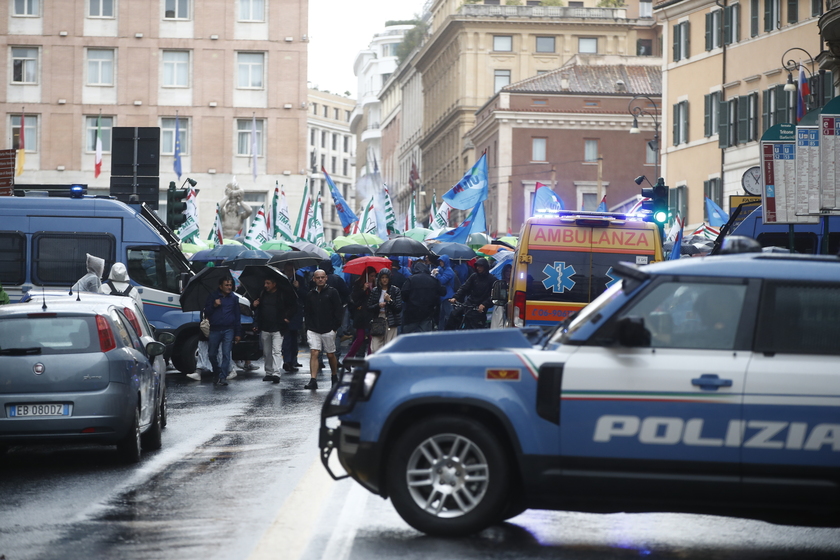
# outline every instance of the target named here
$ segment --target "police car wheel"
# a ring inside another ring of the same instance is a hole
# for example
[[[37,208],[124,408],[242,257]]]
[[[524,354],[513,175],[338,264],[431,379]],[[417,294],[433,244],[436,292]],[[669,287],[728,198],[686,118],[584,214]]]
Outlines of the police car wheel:
[[[415,528],[427,534],[443,536],[458,536],[472,534],[485,528],[498,520],[507,502],[509,469],[502,446],[485,425],[470,418],[454,416],[436,416],[412,426],[395,442],[389,461],[387,476],[388,494],[401,517]]]

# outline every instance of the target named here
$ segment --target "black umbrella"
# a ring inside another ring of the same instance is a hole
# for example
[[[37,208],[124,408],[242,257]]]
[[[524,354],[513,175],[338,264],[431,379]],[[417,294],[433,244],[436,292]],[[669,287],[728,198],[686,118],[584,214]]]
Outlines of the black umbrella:
[[[455,260],[470,260],[476,257],[475,252],[467,245],[459,243],[449,242],[443,242],[431,246],[431,250],[438,256],[446,255]]]
[[[185,287],[180,297],[180,303],[182,311],[187,312],[203,310],[209,296],[218,290],[221,278],[233,280],[229,267],[216,266],[205,268],[191,278]]]
[[[321,256],[304,251],[291,251],[272,257],[267,264],[274,266],[278,265],[280,267],[287,262],[293,262],[296,267],[300,267],[317,266],[323,259]]]
[[[252,265],[261,265],[266,264],[273,255],[261,250],[247,250],[233,257],[226,258],[222,263],[223,266],[227,266],[234,270],[244,270],[245,266]]]
[[[336,253],[343,254],[353,254],[362,255],[360,254],[374,255],[375,251],[374,248],[365,245],[357,244],[349,244],[336,249]]]
[[[406,236],[398,236],[382,243],[376,251],[376,256],[405,256],[420,257],[430,255],[431,253],[428,248],[419,241]]]
[[[247,265],[244,269],[239,278],[240,283],[245,289],[250,300],[257,299],[264,288],[264,283],[266,279],[273,279],[277,284],[277,288],[280,293],[284,303],[293,302],[297,303],[297,294],[289,279],[276,268],[268,265]]]

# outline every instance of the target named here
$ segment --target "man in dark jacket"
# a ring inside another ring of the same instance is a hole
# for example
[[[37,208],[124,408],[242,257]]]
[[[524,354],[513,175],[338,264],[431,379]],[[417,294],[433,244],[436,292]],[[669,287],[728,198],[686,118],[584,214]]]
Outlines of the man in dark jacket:
[[[337,290],[327,285],[327,273],[320,269],[315,271],[313,278],[315,286],[307,295],[304,307],[304,315],[307,332],[307,341],[310,348],[310,368],[311,378],[305,389],[318,389],[316,378],[319,364],[319,351],[323,350],[327,355],[331,371],[331,380],[334,385],[337,381],[337,359],[335,353],[336,331],[341,324],[344,310],[341,299]]]
[[[395,286],[401,290],[407,278],[400,270],[401,266],[399,258],[395,257],[391,257],[391,285]]]
[[[221,386],[227,386],[226,378],[230,369],[232,346],[234,342],[239,342],[241,338],[241,320],[238,296],[233,293],[233,278],[225,277],[220,280],[218,290],[210,295],[205,304],[204,315],[210,323],[210,332],[208,338],[208,352],[214,375],[214,385]],[[222,349],[222,363],[218,363],[218,354],[220,345]]]
[[[255,330],[259,330],[263,351],[265,375],[262,381],[280,382],[283,339],[289,329],[290,323],[297,309],[297,297],[293,290],[285,290],[281,292],[275,279],[266,278],[264,282],[264,288],[259,297],[252,302],[252,306],[255,310]]]
[[[450,303],[463,302],[476,309],[459,308],[453,311],[447,324],[447,330],[458,329],[466,312],[466,327],[471,329],[482,328],[486,325],[486,310],[492,306],[491,292],[496,278],[489,273],[490,268],[488,261],[484,258],[478,258],[475,264],[475,271],[457,291],[454,297],[450,299]]]
[[[430,274],[429,268],[425,262],[419,260],[414,263],[411,276],[405,280],[401,292],[404,304],[402,333],[428,332],[433,330],[434,318],[437,317],[440,298],[446,294],[446,290],[439,281]]]
[[[323,259],[317,267],[327,273],[327,285],[336,289],[340,297],[342,304],[346,306],[349,302],[350,294],[350,290],[343,278],[335,273],[335,269],[333,264],[330,259]]]

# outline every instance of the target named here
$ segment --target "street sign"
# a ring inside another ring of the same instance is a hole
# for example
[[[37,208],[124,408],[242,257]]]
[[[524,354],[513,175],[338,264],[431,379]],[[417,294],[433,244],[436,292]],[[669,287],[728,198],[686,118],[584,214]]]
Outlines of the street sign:
[[[807,215],[819,213],[820,207],[820,165],[819,161],[820,151],[819,143],[820,137],[820,130],[818,126],[796,126],[797,135],[795,155],[796,186],[793,194],[793,198],[788,200],[794,204],[788,207],[788,221],[798,223],[819,223],[819,217]],[[794,208],[794,215],[790,216],[790,208]]]
[[[840,97],[836,97],[825,105],[821,112],[820,118],[821,130],[820,155],[820,184],[821,188],[820,209],[833,209],[840,208],[840,162]]]
[[[729,202],[730,212],[736,208],[740,205],[746,203],[751,204],[755,203],[760,204],[762,200],[760,196],[753,196],[729,195]]]
[[[0,196],[12,196],[14,187],[14,178],[16,158],[16,150],[11,149],[0,150]]]
[[[793,125],[786,123],[780,123],[767,130],[761,138],[761,162],[763,186],[762,199],[763,219],[765,223],[788,223],[787,200],[787,191],[795,189],[795,149],[796,131]]]

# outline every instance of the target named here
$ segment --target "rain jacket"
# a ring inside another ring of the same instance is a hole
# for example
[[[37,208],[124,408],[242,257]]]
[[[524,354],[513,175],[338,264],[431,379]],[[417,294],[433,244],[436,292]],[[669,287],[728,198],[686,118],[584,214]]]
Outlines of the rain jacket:
[[[86,267],[87,273],[82,277],[73,285],[72,290],[76,291],[99,292],[101,285],[101,279],[104,273],[105,260],[90,254],[86,252]]]
[[[119,262],[114,264],[111,268],[108,279],[105,283],[101,284],[100,291],[105,294],[127,296],[132,297],[138,305],[142,306],[142,300],[137,288],[130,284],[126,268],[124,264]]]
[[[401,324],[401,315],[403,304],[400,289],[393,285],[389,285],[387,292],[391,298],[384,308],[387,320],[389,326],[393,327]],[[386,269],[382,269],[377,276],[376,286],[371,291],[367,305],[372,318],[379,316],[380,310],[379,304],[382,291],[380,284],[380,278],[384,275],[391,276],[390,270]]]
[[[493,284],[496,282],[496,278],[489,273],[489,264],[486,259],[481,258],[476,261],[476,267],[483,265],[484,269],[481,273],[476,270],[458,290],[454,296],[456,300],[477,306],[482,305],[487,309],[493,306],[491,296]]]
[[[423,321],[437,317],[440,299],[447,291],[437,279],[431,276],[427,265],[422,261],[415,261],[412,275],[405,282],[401,291],[401,295],[404,303],[403,324],[419,323]]]
[[[233,291],[226,296],[218,289],[208,297],[205,305],[204,316],[210,321],[210,331],[225,331],[232,328],[235,336],[241,336],[241,319],[239,303],[239,298]],[[216,299],[221,299],[221,305],[215,308],[214,303]]]
[[[323,259],[319,265],[318,268],[327,274],[327,285],[336,288],[343,306],[349,304],[350,291],[344,279],[340,276],[336,274],[332,261],[329,259]]]
[[[450,257],[447,255],[443,255],[439,257],[439,266],[435,269],[437,272],[435,276],[441,284],[446,289],[446,293],[440,300],[453,298],[456,290],[456,275],[450,264]]]
[[[1,284],[0,285],[0,305],[10,304],[10,298],[3,288]]]
[[[304,313],[306,329],[319,334],[323,334],[335,331],[340,327],[343,317],[343,307],[341,299],[337,290],[328,284],[319,292],[317,288],[311,288],[306,297],[304,307]]]

